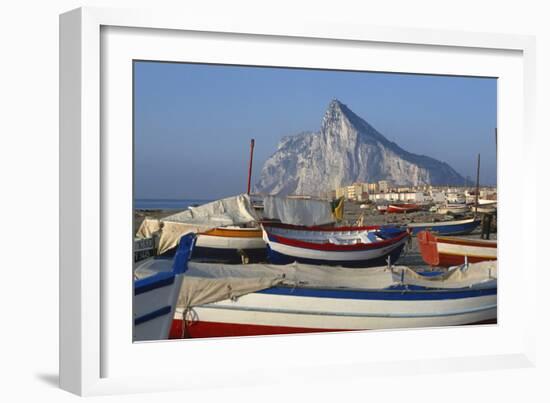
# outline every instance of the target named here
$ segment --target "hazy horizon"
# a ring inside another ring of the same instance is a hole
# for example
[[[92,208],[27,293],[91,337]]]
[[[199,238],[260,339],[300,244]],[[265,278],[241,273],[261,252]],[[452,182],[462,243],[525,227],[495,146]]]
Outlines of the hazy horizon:
[[[134,197],[141,199],[196,199],[211,200],[246,192],[250,138],[256,140],[252,184],[256,183],[265,160],[276,151],[278,142],[282,137],[306,131],[318,131],[325,111],[332,99],[338,99],[379,131],[384,136],[409,152],[425,155],[447,163],[463,176],[476,180],[477,153],[481,154],[481,185],[496,185],[496,146],[495,141],[497,80],[488,78],[455,77],[388,73],[358,72],[151,62],[134,62]]]

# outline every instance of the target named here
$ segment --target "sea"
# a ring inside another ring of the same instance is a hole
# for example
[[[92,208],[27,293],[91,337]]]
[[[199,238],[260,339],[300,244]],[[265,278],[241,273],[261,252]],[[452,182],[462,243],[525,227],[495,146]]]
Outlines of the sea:
[[[197,199],[143,199],[136,198],[134,201],[134,209],[139,210],[182,210],[186,209],[191,206],[197,206],[205,204],[210,202],[213,200]]]

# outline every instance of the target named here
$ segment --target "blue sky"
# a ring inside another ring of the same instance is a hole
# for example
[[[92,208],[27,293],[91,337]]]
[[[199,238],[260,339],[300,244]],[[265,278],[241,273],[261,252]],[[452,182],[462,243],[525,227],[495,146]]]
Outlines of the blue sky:
[[[389,139],[408,151],[429,156],[448,163],[462,175],[475,179],[477,153],[481,154],[481,184],[496,184],[496,157],[495,140],[497,79],[479,78],[295,69],[150,62],[134,62],[134,119],[135,198],[214,199],[246,192],[250,138],[256,139],[252,183],[257,182],[264,161],[274,152],[281,137],[305,131],[319,131],[323,114],[332,99],[337,98]]]

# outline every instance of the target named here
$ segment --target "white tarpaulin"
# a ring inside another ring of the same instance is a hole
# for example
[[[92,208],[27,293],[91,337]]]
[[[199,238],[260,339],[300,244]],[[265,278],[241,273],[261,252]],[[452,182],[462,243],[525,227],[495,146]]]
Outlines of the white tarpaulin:
[[[285,265],[255,264],[243,265],[229,265],[210,263],[189,262],[183,280],[177,307],[183,309],[233,298],[281,284],[297,287],[371,289],[383,289],[400,284],[419,285],[427,287],[449,289],[479,286],[495,283],[497,275],[497,262],[471,263],[467,269],[459,268],[451,270],[447,273],[433,277],[421,276],[406,266],[384,267],[357,269],[311,265],[296,263]]]
[[[429,277],[421,275],[409,269],[402,272],[396,272],[394,276],[396,280],[402,279],[405,284],[436,288],[460,288],[471,287],[482,284],[496,282],[498,277],[498,265],[496,260],[494,261],[485,261],[452,268],[446,273],[439,276]]]
[[[191,207],[187,210],[166,217],[160,220],[166,222],[177,222],[189,224],[213,226],[211,228],[250,223],[257,220],[257,217],[247,194],[240,195],[219,200],[196,207]]]
[[[263,215],[265,219],[271,219],[280,220],[282,223],[295,225],[310,226],[321,225],[335,222],[331,207],[330,202],[326,201],[306,199],[296,199],[268,196],[263,199],[264,209]]]
[[[495,286],[497,278],[497,261],[471,263],[467,268],[463,267],[454,268],[443,274],[435,276],[423,276],[404,266],[357,269],[311,265],[296,263],[285,265],[260,264],[232,265],[210,263],[188,262],[188,267],[185,273],[178,299],[177,308],[185,310],[197,306],[234,298],[281,284],[296,287],[304,287],[341,289],[350,288],[358,290],[363,289],[369,290],[382,289],[402,284],[419,285],[431,288],[456,289],[457,288]],[[161,271],[171,271],[170,259],[151,259],[140,264],[134,272],[135,278],[143,278]]]
[[[257,221],[257,216],[252,206],[248,195],[244,194],[219,200],[197,207],[191,207],[190,209],[159,219],[145,219],[138,230],[136,236],[138,238],[144,238],[160,234],[158,254],[161,254],[177,245],[182,235],[192,232],[194,233],[203,232],[215,228],[220,227],[246,224]]]

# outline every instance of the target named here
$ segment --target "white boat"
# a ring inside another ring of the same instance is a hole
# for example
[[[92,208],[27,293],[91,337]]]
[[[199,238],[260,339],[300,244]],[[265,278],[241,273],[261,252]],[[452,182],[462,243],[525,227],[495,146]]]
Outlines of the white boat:
[[[469,206],[464,203],[447,203],[447,204],[439,208],[437,211],[438,214],[448,214],[453,215],[464,214],[470,211],[470,210]]]
[[[153,257],[139,263],[134,272],[133,321],[133,341],[163,340],[168,338],[183,277],[183,273],[186,269],[186,263],[189,259],[194,239],[193,235],[182,238],[176,254],[174,258],[160,257]]]
[[[384,265],[388,258],[393,263],[398,259],[408,239],[409,235],[405,229],[393,227],[375,226],[353,227],[302,227],[280,224],[263,224],[264,239],[268,246],[267,256],[270,263],[285,264],[297,261],[302,263],[330,265],[348,267],[362,267]]]
[[[139,227],[135,237],[142,239],[157,236],[158,240],[157,254],[173,253],[182,235],[189,233],[204,233],[222,227],[244,227],[252,225],[257,222],[258,216],[251,203],[249,195],[243,194],[208,203],[201,206],[190,208],[160,219],[146,218]]]
[[[263,238],[261,228],[245,228],[232,226],[230,227],[221,227],[199,233],[193,251],[193,259],[199,259],[232,263],[245,263],[261,261],[265,261],[266,257],[266,244]]]
[[[450,269],[446,274],[422,275],[404,266],[351,269],[294,263],[283,266],[264,264],[232,265],[192,262],[187,263],[170,338],[193,338],[377,329],[431,327],[495,322],[497,305],[497,262],[483,262]]]
[[[497,212],[497,202],[492,200],[490,204],[488,201],[483,202],[485,203],[480,203],[479,202],[477,206],[471,206],[471,210],[472,212],[476,212],[480,214],[493,214]]]

